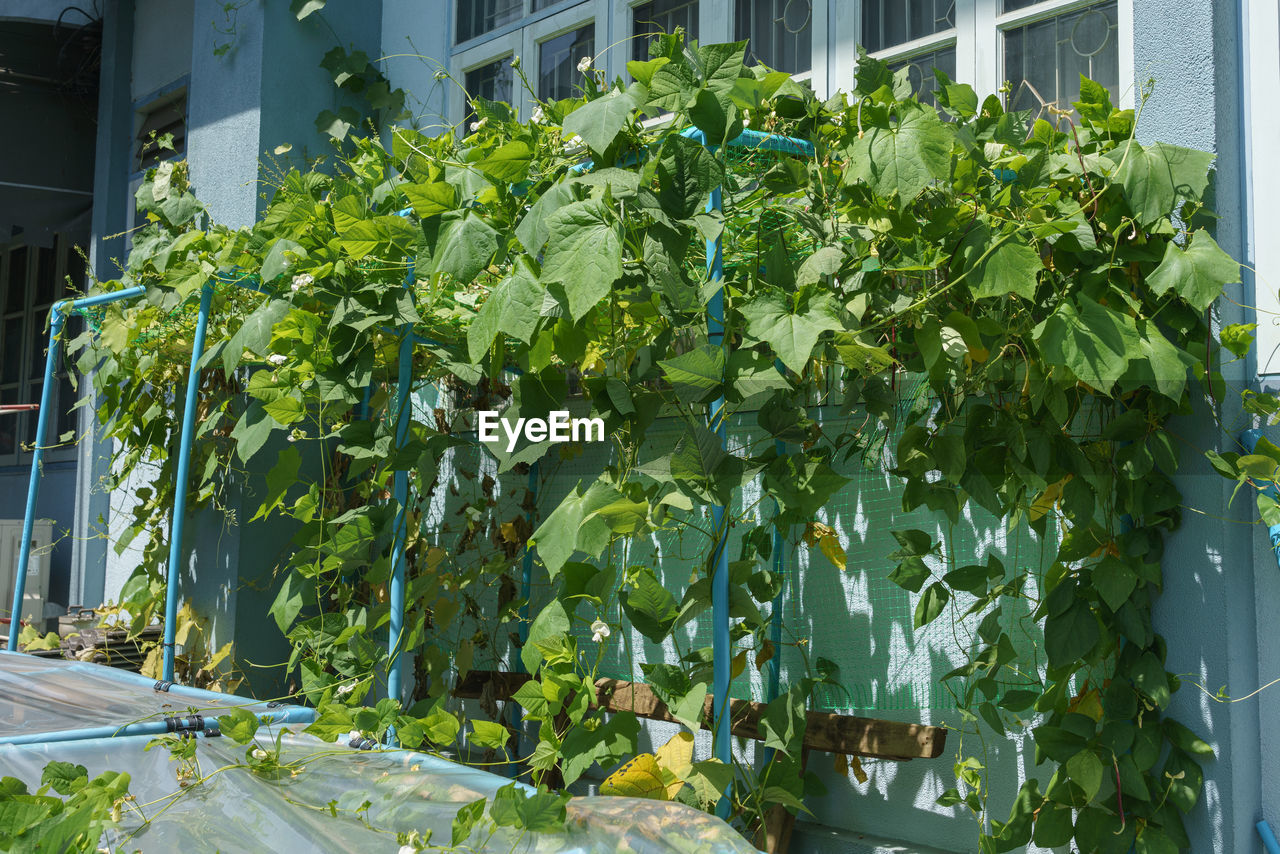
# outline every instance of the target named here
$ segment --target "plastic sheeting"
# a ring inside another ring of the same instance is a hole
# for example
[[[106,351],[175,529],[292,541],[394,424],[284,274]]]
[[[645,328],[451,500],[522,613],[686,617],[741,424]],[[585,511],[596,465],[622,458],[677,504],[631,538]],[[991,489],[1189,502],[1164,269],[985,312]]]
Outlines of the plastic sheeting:
[[[174,685],[167,691],[156,691],[154,681],[133,673],[96,664],[37,657],[18,653],[0,652],[0,742],[44,741],[164,730],[164,718],[200,715],[212,718],[236,706],[282,721],[313,720],[314,710],[293,706],[272,707],[246,698]]]
[[[505,778],[434,757],[403,751],[361,751],[325,743],[295,730],[263,726],[257,737],[258,749],[272,749],[279,734],[284,770],[261,775],[244,766],[247,748],[223,737],[197,739],[198,780],[178,777],[183,766],[162,749],[144,750],[150,738],[132,737],[40,744],[0,744],[0,772],[38,786],[43,767],[55,759],[85,766],[90,777],[109,769],[131,775],[131,791],[146,818],[130,811],[105,843],[146,852],[234,852],[239,851],[398,852],[397,834],[415,830],[432,841],[429,850],[449,849],[452,823],[460,807],[484,797],[491,800],[498,789],[511,783]],[[630,852],[637,854],[732,854],[756,850],[720,819],[679,804],[627,798],[592,797],[571,799],[567,808],[568,819],[562,832],[523,832],[510,828],[495,828],[486,818],[477,825],[463,850],[518,852]]]

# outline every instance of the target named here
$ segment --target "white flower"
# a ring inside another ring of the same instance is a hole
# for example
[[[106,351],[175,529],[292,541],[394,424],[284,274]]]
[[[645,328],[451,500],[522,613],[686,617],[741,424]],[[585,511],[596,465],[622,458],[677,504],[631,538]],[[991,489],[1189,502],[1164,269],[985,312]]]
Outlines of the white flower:
[[[402,845],[398,850],[397,854],[417,854],[418,849],[411,845]]]
[[[479,119],[477,122],[472,122],[470,126],[470,131],[474,133],[478,131],[486,125],[487,121],[487,117]]]
[[[283,354],[272,354],[267,357],[268,362],[273,365],[280,366],[284,365],[288,358]]]
[[[601,642],[611,634],[610,626],[601,620],[597,620],[592,623],[591,628],[593,635],[592,640],[597,643]]]
[[[267,754],[266,751],[260,748],[254,748],[251,754],[254,759],[259,760],[263,760],[267,758]]]
[[[349,732],[348,737],[348,741],[354,741],[360,739],[363,737],[360,731],[354,729]]]
[[[531,116],[531,121],[534,123],[540,123],[544,121],[545,115],[541,105],[537,105],[534,109]]]
[[[353,691],[356,686],[357,682],[354,680],[350,682],[339,686],[335,692],[336,696],[343,696]]]
[[[291,287],[292,292],[296,293],[302,288],[311,285],[314,281],[313,275],[304,273],[293,276]]]
[[[586,73],[592,66],[593,61],[591,56],[584,56],[579,62],[576,69],[581,73]]]

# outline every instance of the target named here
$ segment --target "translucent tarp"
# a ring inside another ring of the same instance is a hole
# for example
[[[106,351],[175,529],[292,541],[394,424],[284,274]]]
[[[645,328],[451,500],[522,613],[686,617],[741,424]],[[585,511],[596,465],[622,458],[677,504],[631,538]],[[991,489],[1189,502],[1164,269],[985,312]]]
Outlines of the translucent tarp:
[[[42,741],[67,737],[105,736],[163,729],[166,718],[200,715],[211,718],[225,713],[231,707],[242,707],[260,715],[287,720],[310,720],[314,710],[292,706],[274,707],[242,697],[199,690],[176,685],[158,692],[155,681],[127,671],[96,664],[37,657],[18,653],[0,652],[0,742]]]
[[[258,749],[272,750],[279,734],[283,770],[257,774],[245,765],[248,748],[224,737],[198,738],[194,767],[173,760],[165,749],[144,750],[150,738],[136,737],[0,746],[0,774],[14,776],[35,787],[47,762],[59,760],[85,766],[90,777],[109,769],[129,773],[130,791],[143,815],[129,809],[105,843],[143,852],[236,852],[241,851],[398,852],[401,844],[396,835],[416,831],[431,844],[425,850],[449,850],[452,825],[460,808],[481,798],[491,799],[511,780],[434,757],[403,751],[362,751],[325,743],[297,731],[301,727],[262,727],[257,735]],[[608,852],[715,854],[756,851],[747,841],[721,820],[684,805],[631,798],[591,797],[570,799],[563,832],[535,832],[496,827],[486,818],[479,822],[461,850],[516,852]]]

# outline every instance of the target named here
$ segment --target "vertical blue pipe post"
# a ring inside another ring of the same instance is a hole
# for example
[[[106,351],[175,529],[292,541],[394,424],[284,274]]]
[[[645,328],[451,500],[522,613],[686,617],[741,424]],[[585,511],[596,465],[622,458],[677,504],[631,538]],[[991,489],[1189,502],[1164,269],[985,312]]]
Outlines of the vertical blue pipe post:
[[[170,682],[174,681],[175,661],[175,642],[179,578],[187,494],[189,485],[189,466],[195,428],[199,383],[199,362],[203,354],[214,289],[213,282],[208,282],[202,288],[199,310],[193,343],[184,405],[170,534],[170,549],[166,572],[166,595],[163,652],[163,680]]]
[[[387,690],[388,698],[403,702],[402,676],[403,664],[401,659],[406,593],[406,554],[408,515],[408,471],[400,470],[393,473],[393,495],[397,508],[393,529],[392,566],[389,594],[389,625]],[[398,452],[407,442],[410,421],[410,401],[414,336],[413,325],[406,323],[399,328],[400,341],[397,378],[395,448]],[[411,295],[415,276],[415,259],[409,256],[404,286]],[[393,728],[387,732],[389,744],[398,745]],[[413,212],[408,207],[397,212],[396,216],[407,217]]]
[[[775,524],[772,531],[772,557],[773,571],[782,579],[782,585],[773,601],[770,619],[770,635],[773,646],[773,656],[770,661],[770,666],[766,700],[771,701],[777,698],[780,688],[782,629],[781,611],[785,592],[785,560],[783,552],[785,542],[781,529]],[[775,440],[775,449],[779,455],[785,454],[786,445],[782,440]]]
[[[522,561],[521,596],[523,601],[519,610],[518,633],[521,652],[528,639],[534,550],[527,542]],[[538,486],[539,462],[535,461],[529,466],[528,483],[527,488],[530,495],[531,504],[526,513],[526,520],[532,532],[536,518],[536,505]],[[520,753],[522,714],[519,704],[512,702],[511,707],[511,715],[512,727],[516,730],[515,743],[516,755]],[[520,673],[525,672],[522,656],[518,650],[514,658],[515,672]],[[510,766],[513,778],[516,770],[514,761]]]
[[[51,389],[53,385],[59,350],[58,338],[63,327],[65,302],[54,303],[51,310],[49,344],[46,353],[45,369],[37,420],[36,438],[34,443],[26,506],[23,523],[21,546],[15,580],[8,638],[8,649],[14,652],[18,651],[18,638],[24,598],[26,577],[30,558],[30,546],[40,479],[49,412],[51,405]],[[38,620],[43,618],[43,613],[35,616]]]
[[[402,675],[401,644],[403,632],[406,591],[405,545],[407,541],[408,507],[408,471],[396,470],[393,476],[393,496],[397,504],[392,549],[392,569],[389,594],[390,622],[388,647],[389,659],[387,683],[387,697],[402,702]],[[403,447],[407,440],[410,421],[409,403],[412,371],[413,345],[412,328],[409,323],[400,328],[401,339],[398,360],[398,373],[396,399],[395,449]]]
[[[730,682],[729,587],[728,550],[728,511],[724,506],[712,506],[711,511],[716,540],[713,553],[712,598],[713,642],[713,721],[714,757],[727,764],[732,762],[728,706]],[[708,305],[708,340],[713,347],[725,346],[725,323],[722,244],[721,236],[706,243],[709,279],[718,286]],[[709,412],[709,421],[722,449],[725,444],[727,429],[725,414],[725,401],[722,395],[712,403]],[[722,188],[715,188],[706,206],[709,212],[722,210]],[[728,818],[731,805],[728,797],[721,797],[716,812],[722,818]]]

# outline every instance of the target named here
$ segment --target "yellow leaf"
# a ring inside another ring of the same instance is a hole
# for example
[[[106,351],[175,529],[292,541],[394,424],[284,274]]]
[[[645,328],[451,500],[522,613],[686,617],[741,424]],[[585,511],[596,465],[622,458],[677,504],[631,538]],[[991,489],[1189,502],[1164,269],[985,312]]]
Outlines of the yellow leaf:
[[[775,651],[772,641],[766,639],[757,653],[755,659],[755,667],[759,670],[774,657]]]
[[[666,788],[666,799],[674,799],[682,787],[692,771],[692,758],[695,740],[692,732],[682,731],[676,734],[664,745],[656,751],[655,758],[665,778],[669,778]]]
[[[849,765],[859,783],[867,783],[868,777],[863,767],[859,757],[855,756],[849,756]]]
[[[1070,479],[1070,475],[1050,485],[1038,495],[1029,510],[1029,516],[1032,521],[1038,520],[1051,512],[1061,497],[1063,488]]]
[[[162,675],[163,658],[161,652],[161,647],[158,645],[151,648],[146,657],[140,669],[141,675],[150,679],[160,679]]]
[[[204,666],[204,669],[211,672],[216,669],[219,664],[230,656],[232,646],[232,642],[226,642],[210,659]]]
[[[843,571],[847,570],[847,558],[846,553],[836,536],[832,535],[825,535],[819,541],[819,546],[822,552],[834,566]]]
[[[732,659],[730,675],[731,680],[739,677],[744,672],[747,659],[747,650],[742,650]]]
[[[448,554],[445,550],[437,547],[433,547],[427,552],[426,566],[429,571],[435,570]]]
[[[521,543],[522,539],[515,523],[513,522],[503,522],[500,526],[500,534],[503,541],[515,544]]]
[[[1069,712],[1084,715],[1096,721],[1100,721],[1104,713],[1099,692],[1095,687],[1083,691],[1071,700],[1069,704]]]
[[[607,795],[665,800],[667,795],[667,785],[664,781],[662,771],[654,755],[646,753],[637,755],[608,777],[600,786],[600,794]]]
[[[831,536],[835,536],[835,530],[828,525],[818,522],[810,522],[806,526],[803,536],[805,543],[811,548],[817,545],[824,537]]]
[[[184,603],[177,613],[175,632],[175,642],[179,645],[187,646],[191,639],[192,631],[198,632],[200,628],[198,620],[189,603]]]

